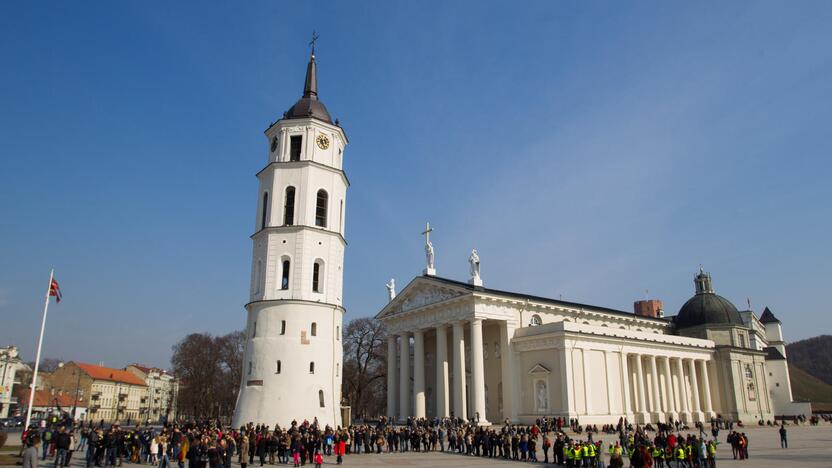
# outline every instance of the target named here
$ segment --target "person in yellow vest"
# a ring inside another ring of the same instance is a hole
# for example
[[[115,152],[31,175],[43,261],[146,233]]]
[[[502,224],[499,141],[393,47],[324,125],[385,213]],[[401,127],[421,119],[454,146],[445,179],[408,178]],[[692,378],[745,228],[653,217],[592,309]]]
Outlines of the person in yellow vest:
[[[567,463],[567,467],[574,468],[574,452],[573,450],[574,444],[564,444],[564,449],[565,456]]]
[[[582,449],[582,456],[583,466],[585,467],[589,467],[591,461],[592,455],[592,454],[589,448],[590,444],[588,442],[584,442],[581,449]]]
[[[583,449],[581,443],[576,443],[573,449],[574,467],[581,467],[582,465],[583,453]]]
[[[680,441],[676,447],[675,452],[676,468],[685,468],[686,451],[683,446],[683,442]]]
[[[662,449],[654,445],[651,448],[651,453],[654,462],[654,466],[659,468],[663,468],[663,455],[664,453]]]
[[[708,458],[708,464],[709,468],[715,468],[716,458],[717,446],[718,442],[714,439],[709,442],[707,446]]]

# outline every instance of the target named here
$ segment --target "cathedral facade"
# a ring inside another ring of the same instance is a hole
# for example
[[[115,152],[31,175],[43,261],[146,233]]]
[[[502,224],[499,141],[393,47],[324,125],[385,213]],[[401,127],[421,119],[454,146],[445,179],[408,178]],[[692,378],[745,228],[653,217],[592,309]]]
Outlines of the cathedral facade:
[[[344,219],[346,191],[349,184],[343,169],[344,150],[348,142],[344,130],[333,120],[318,95],[314,48],[307,69],[303,95],[283,116],[264,131],[268,147],[268,164],[257,174],[259,185],[253,242],[250,295],[247,305],[246,340],[240,389],[233,419],[235,428],[248,423],[286,426],[295,419],[298,423],[316,418],[321,425],[339,426],[341,422],[342,319],[345,311],[342,305],[343,260],[346,243],[344,236]]]
[[[663,317],[656,300],[636,302],[636,313],[485,288],[479,278],[477,257],[476,270],[468,284],[427,274],[414,279],[376,315],[388,328],[387,414],[401,421],[409,417],[461,417],[485,424],[508,421],[529,423],[542,416],[576,418],[583,424],[616,423],[622,416],[636,423],[680,421],[689,422],[706,421],[715,416],[751,423],[781,415],[811,414],[809,404],[792,402],[781,324],[767,308],[760,318],[750,311],[739,312],[733,304],[713,291],[710,275],[702,271],[694,278],[695,294],[674,317]]]

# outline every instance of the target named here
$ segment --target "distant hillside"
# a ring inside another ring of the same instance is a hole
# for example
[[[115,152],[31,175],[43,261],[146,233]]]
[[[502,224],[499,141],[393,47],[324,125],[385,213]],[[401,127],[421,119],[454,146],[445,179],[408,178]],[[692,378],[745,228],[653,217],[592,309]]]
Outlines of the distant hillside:
[[[828,384],[832,385],[832,336],[828,335],[823,335],[799,341],[790,344],[786,346],[788,362],[794,366],[798,367],[806,372]]]
[[[793,365],[789,365],[789,371],[793,396],[794,401],[810,401],[813,405],[813,410],[832,410],[832,386],[811,375],[800,368]]]

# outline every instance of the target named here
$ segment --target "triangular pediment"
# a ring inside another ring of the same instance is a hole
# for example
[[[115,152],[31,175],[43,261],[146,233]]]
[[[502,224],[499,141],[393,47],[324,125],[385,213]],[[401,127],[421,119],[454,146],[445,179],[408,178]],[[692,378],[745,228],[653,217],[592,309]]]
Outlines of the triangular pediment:
[[[552,372],[547,368],[538,362],[535,366],[530,369],[528,373],[531,375],[538,374],[549,374]]]
[[[376,315],[376,318],[383,318],[398,314],[407,312],[450,300],[463,295],[470,294],[470,291],[435,281],[428,277],[423,276],[416,278],[412,281],[390,302]]]

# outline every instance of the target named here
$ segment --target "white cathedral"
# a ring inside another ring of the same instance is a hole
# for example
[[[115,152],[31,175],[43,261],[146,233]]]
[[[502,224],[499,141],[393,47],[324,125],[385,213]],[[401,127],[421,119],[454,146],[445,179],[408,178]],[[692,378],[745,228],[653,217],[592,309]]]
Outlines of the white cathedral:
[[[471,254],[471,278],[467,283],[439,277],[433,264],[433,245],[427,240],[427,266],[423,276],[415,277],[398,296],[391,290],[390,301],[376,316],[388,326],[387,414],[401,421],[409,417],[458,417],[473,419],[484,425],[509,421],[529,423],[542,416],[576,418],[583,424],[615,424],[622,416],[636,423],[679,421],[690,422],[707,421],[716,415],[750,424],[782,415],[811,415],[809,403],[793,403],[781,323],[767,307],[759,318],[751,310],[739,311],[731,302],[715,293],[710,275],[701,270],[694,278],[695,294],[674,317],[664,317],[659,300],[636,301],[635,313],[482,287],[476,250]]]
[[[331,117],[323,103],[318,99],[314,47],[307,69],[303,95],[282,117],[265,131],[269,147],[267,165],[257,174],[259,186],[253,245],[250,296],[247,305],[246,339],[242,379],[233,421],[236,428],[249,422],[284,426],[294,419],[299,423],[317,418],[320,424],[336,427],[341,424],[342,321],[345,311],[342,305],[342,274],[345,245],[344,218],[346,192],[349,182],[343,170],[344,150],[348,142],[345,132]]]

